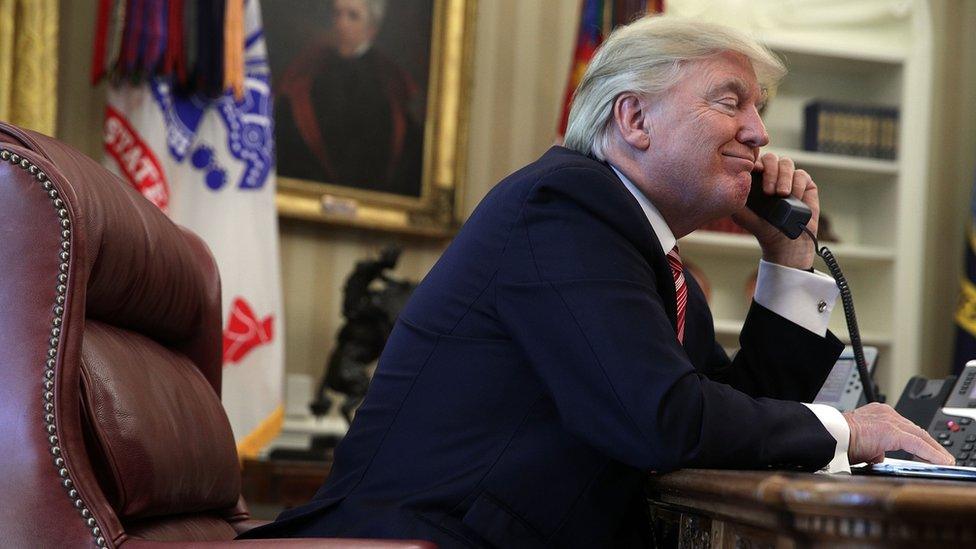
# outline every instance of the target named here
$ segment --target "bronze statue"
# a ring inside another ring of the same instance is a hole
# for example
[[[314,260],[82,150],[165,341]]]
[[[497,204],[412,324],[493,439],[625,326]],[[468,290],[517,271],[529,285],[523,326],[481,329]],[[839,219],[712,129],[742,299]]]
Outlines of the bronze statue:
[[[328,361],[325,374],[317,392],[317,397],[310,406],[312,413],[319,417],[327,414],[332,403],[326,392],[327,388],[345,394],[345,400],[341,406],[342,415],[351,423],[354,412],[364,397],[370,381],[368,368],[380,355],[400,310],[405,305],[416,285],[409,281],[392,278],[385,273],[394,268],[402,251],[396,246],[390,246],[382,250],[378,259],[357,262],[354,270],[345,283],[343,291],[343,314],[345,321],[338,333],[338,342]]]

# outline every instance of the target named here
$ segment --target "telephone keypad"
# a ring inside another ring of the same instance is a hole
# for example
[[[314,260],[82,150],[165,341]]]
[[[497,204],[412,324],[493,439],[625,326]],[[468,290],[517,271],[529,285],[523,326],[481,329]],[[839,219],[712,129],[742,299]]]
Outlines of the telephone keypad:
[[[976,427],[970,418],[966,418],[946,415],[940,412],[935,415],[930,426],[929,431],[942,446],[953,451],[956,459],[956,465],[963,466],[976,467]]]

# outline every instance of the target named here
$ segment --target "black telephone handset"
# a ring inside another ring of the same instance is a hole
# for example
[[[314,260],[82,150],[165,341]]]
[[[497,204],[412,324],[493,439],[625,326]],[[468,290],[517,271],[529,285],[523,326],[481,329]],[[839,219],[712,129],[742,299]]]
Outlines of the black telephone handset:
[[[762,191],[762,172],[754,170],[751,174],[751,189],[745,205],[775,227],[789,238],[795,240],[803,233],[812,216],[812,210],[800,200],[793,197],[770,196]],[[811,233],[815,253],[822,258],[834,278],[839,289],[854,355],[854,359],[859,379],[864,381],[863,389],[865,402],[872,403],[883,399],[883,395],[878,394],[870,373],[861,341],[849,285],[845,279],[838,263],[828,248],[819,246],[816,237]]]
[[[746,204],[751,210],[784,233],[789,239],[797,239],[802,233],[803,229],[809,221],[812,215],[810,208],[800,200],[793,197],[787,197],[771,196],[764,193],[762,187],[762,172],[753,170],[751,189]]]
[[[976,466],[976,361],[970,361],[958,377],[953,376],[940,380],[929,380],[917,376],[910,379],[895,408],[899,413],[924,429],[950,452],[955,456],[957,465]],[[904,452],[888,452],[886,456],[904,459],[912,457]]]
[[[793,197],[770,196],[762,191],[762,172],[754,170],[751,174],[751,188],[745,205],[789,238],[795,240],[806,230],[806,226],[812,216],[812,210],[801,201]],[[861,340],[849,285],[845,279],[838,263],[828,248],[819,246],[815,235],[810,233],[815,253],[822,258],[835,280],[840,293],[857,370],[858,380],[863,381],[864,400],[868,403],[883,401],[883,395],[879,395],[872,379]]]

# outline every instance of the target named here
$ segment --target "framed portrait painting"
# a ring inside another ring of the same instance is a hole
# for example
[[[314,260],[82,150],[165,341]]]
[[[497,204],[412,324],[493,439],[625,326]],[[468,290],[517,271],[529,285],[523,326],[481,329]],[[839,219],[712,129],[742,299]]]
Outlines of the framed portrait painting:
[[[475,0],[265,0],[262,5],[273,87],[278,186],[277,207],[281,216],[428,236],[450,236],[457,227],[457,200],[464,169],[470,62]]]

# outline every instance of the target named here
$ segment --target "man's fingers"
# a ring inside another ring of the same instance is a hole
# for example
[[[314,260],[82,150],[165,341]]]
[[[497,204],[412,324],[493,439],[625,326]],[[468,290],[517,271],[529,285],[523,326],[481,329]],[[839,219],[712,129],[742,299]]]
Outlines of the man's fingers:
[[[778,174],[776,184],[776,194],[780,196],[789,196],[793,194],[794,179],[795,165],[792,159],[785,157],[778,160]]]
[[[919,458],[931,463],[945,465],[951,465],[955,463],[954,457],[942,448],[935,449],[928,444],[920,437],[908,434],[904,434],[900,438],[902,448]]]
[[[896,427],[907,435],[912,436],[919,439],[933,450],[942,455],[953,463],[955,462],[954,456],[949,452],[923,429],[892,410],[891,414],[895,417]]]
[[[931,457],[926,457],[916,452],[911,451],[913,454],[933,463],[939,463],[954,464],[955,460],[954,456],[935,440],[923,429],[895,412],[891,408],[891,414],[896,422],[894,426],[903,433],[903,436],[920,441],[929,450]]]
[[[933,449],[941,452],[945,450],[941,445],[929,436],[928,433],[913,423],[898,416],[898,423],[894,426],[905,434],[905,435],[917,437]]]
[[[794,172],[791,194],[798,199],[802,200],[809,187],[813,186],[813,182],[811,176],[804,169],[796,169]]]
[[[942,445],[928,434],[925,430],[914,424],[911,424],[917,434],[921,439],[932,447],[952,458],[954,463],[954,458],[949,451],[945,449]]]
[[[767,194],[775,194],[779,171],[777,157],[771,153],[767,153],[762,156],[763,168],[763,191]]]
[[[888,405],[873,403],[860,408],[845,416],[851,428],[851,448],[856,450],[851,454],[855,457],[876,451],[904,450],[927,462],[943,465],[951,465],[955,463],[955,457],[930,436],[926,431],[900,415]],[[875,456],[870,462],[874,463],[880,456]]]

